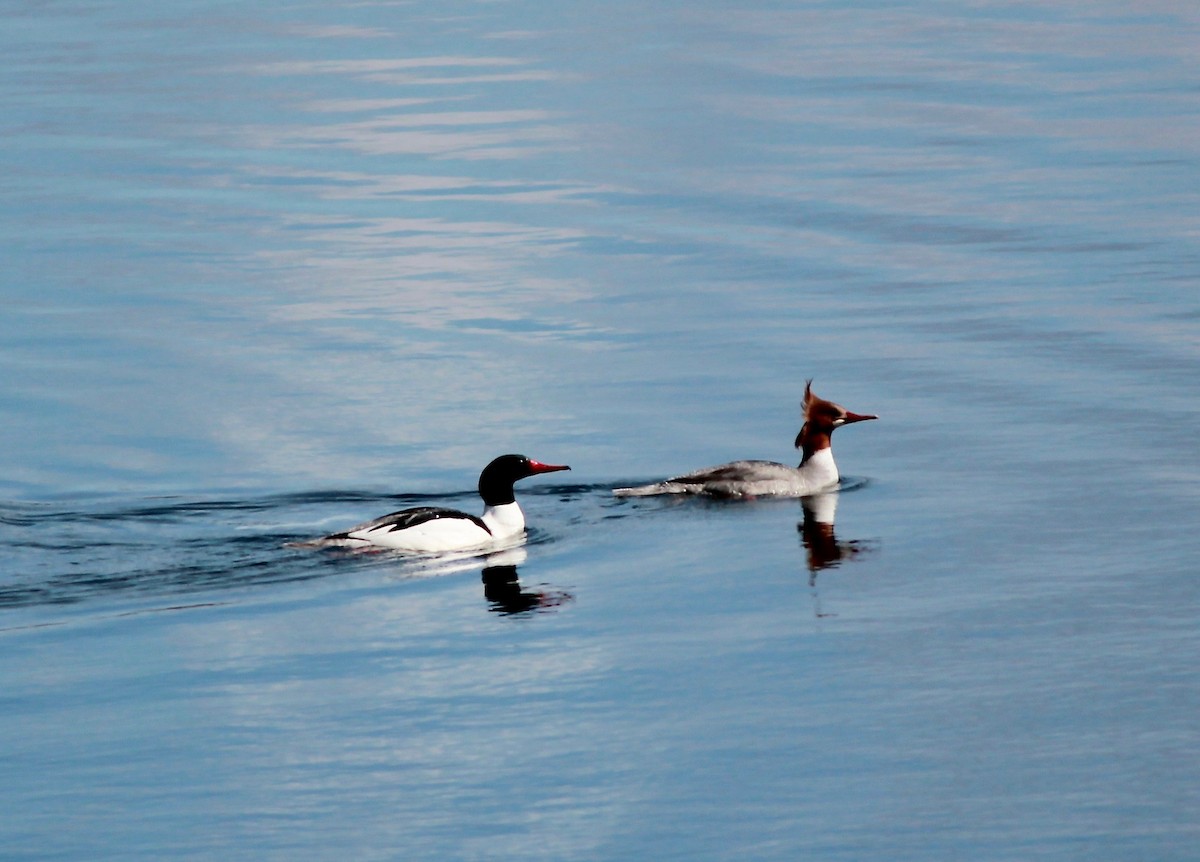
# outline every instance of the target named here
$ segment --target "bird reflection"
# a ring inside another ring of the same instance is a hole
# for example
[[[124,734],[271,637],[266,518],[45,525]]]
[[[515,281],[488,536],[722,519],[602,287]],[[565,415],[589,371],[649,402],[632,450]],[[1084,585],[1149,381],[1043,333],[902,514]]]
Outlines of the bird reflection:
[[[816,615],[820,617],[835,615],[822,612],[816,587],[817,575],[821,571],[838,567],[843,563],[870,549],[868,544],[859,540],[839,541],[835,531],[835,518],[839,492],[834,491],[801,498],[804,519],[796,525],[806,554],[806,563],[809,573],[809,586],[812,590]]]
[[[816,575],[821,570],[839,566],[842,561],[852,558],[864,549],[858,541],[838,542],[835,530],[835,519],[838,496],[837,491],[801,498],[804,517],[797,527],[803,545],[807,552],[807,566],[810,572],[810,584],[815,583]]]
[[[528,591],[524,590],[520,584],[517,567],[525,558],[524,549],[514,549],[489,556],[481,573],[485,599],[489,602],[489,611],[503,615],[512,615],[530,613],[556,608],[572,600],[574,596],[568,592],[550,588]]]

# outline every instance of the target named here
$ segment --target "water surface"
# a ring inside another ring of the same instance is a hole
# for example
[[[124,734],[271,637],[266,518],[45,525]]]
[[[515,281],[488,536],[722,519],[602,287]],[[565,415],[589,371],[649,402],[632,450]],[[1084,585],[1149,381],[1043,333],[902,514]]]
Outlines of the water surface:
[[[1,842],[11,859],[1191,859],[1197,842],[1198,455],[1198,18],[1189,4],[779,4],[502,4],[110,3],[74,1],[10,8],[0,40],[0,243],[0,414],[0,634]],[[413,504],[475,508],[478,469],[508,450],[573,467],[573,473],[520,486],[532,533],[518,559],[300,553],[283,545]],[[823,396],[881,419],[836,434],[845,487],[835,500],[724,502],[613,499],[610,488],[743,456],[790,461],[805,378]]]

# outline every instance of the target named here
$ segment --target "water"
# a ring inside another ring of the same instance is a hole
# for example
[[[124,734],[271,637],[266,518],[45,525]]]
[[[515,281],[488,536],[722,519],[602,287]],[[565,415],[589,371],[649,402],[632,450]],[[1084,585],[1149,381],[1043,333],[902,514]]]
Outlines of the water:
[[[1198,14],[1189,4],[714,4],[75,3],[9,4],[0,41],[1,412],[0,564],[0,842],[6,859],[1191,859],[1197,842],[1198,467]],[[521,486],[531,537],[519,559],[425,559],[297,552],[282,545],[409,505],[479,506],[472,487],[483,463],[507,450],[574,467]],[[819,394],[881,419],[836,434],[846,486],[825,529],[796,500],[730,504],[611,498],[611,487],[742,456],[789,460],[805,377]]]

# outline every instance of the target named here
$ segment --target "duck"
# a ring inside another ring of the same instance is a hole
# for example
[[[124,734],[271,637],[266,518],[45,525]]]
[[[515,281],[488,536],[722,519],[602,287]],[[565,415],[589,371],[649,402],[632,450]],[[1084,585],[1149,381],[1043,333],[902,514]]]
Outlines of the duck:
[[[478,516],[449,508],[426,506],[410,508],[388,514],[345,530],[306,542],[296,543],[293,547],[319,548],[383,549],[422,553],[437,553],[478,549],[509,543],[523,537],[526,527],[524,513],[515,499],[514,484],[522,479],[541,474],[570,470],[569,466],[543,463],[520,454],[507,454],[494,458],[479,475],[478,491],[484,505],[482,515]]]
[[[834,402],[814,395],[810,378],[806,383],[802,404],[803,424],[793,443],[803,454],[797,467],[766,460],[740,460],[704,468],[646,485],[613,489],[613,494],[620,497],[632,497],[662,495],[699,495],[717,498],[746,499],[761,497],[803,497],[835,488],[841,480],[833,455],[831,437],[836,428],[879,418],[875,415],[854,413]]]

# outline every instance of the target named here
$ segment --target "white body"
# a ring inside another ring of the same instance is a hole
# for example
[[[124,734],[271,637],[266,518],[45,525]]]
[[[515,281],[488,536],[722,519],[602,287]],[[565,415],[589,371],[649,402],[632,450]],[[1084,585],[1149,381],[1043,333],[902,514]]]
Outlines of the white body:
[[[699,470],[661,482],[643,486],[615,489],[614,494],[621,496],[644,496],[664,494],[702,494],[726,498],[767,496],[786,497],[802,497],[836,487],[840,478],[831,447],[815,451],[801,467],[794,467],[770,461],[744,460]]]
[[[367,524],[347,532],[347,544],[368,545],[390,549],[430,553],[469,549],[507,543],[525,532],[525,518],[517,502],[486,508],[481,518],[487,529],[468,516],[458,517],[440,517],[422,522],[403,529],[390,529],[388,525]]]

